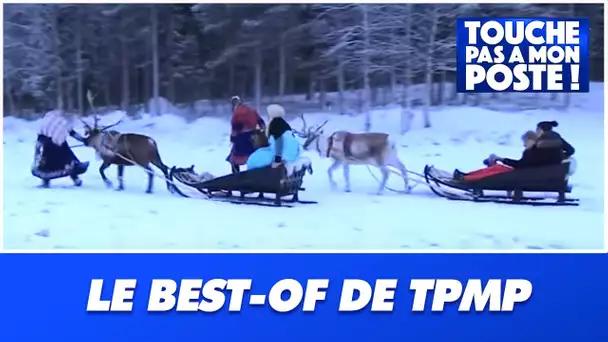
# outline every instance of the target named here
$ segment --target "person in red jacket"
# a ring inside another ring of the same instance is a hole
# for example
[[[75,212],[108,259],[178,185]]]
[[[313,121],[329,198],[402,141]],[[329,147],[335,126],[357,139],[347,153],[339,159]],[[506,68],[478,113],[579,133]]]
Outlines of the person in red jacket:
[[[240,172],[240,165],[245,165],[249,157],[256,149],[253,143],[252,136],[255,130],[264,130],[266,126],[264,121],[256,110],[242,103],[241,97],[233,96],[231,99],[233,113],[231,121],[231,129],[230,140],[232,144],[231,152],[226,160],[231,163],[233,173]]]

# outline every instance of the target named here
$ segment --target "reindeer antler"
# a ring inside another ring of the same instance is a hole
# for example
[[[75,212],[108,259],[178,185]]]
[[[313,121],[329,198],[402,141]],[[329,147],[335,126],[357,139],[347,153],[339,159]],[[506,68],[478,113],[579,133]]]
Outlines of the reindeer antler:
[[[293,130],[295,133],[301,137],[306,138],[312,134],[314,134],[313,135],[317,133],[327,124],[329,120],[325,120],[322,124],[318,126],[314,126],[309,128],[302,112],[298,115],[303,122],[303,126],[301,131]]]
[[[88,102],[92,109],[94,109],[93,101],[95,97],[96,96],[93,96],[90,90],[87,90],[87,94],[86,94]]]
[[[100,118],[96,115],[94,115],[94,128],[97,129],[99,128],[98,124],[100,120]]]
[[[84,119],[80,118],[78,119],[82,122],[86,129],[91,130],[92,130],[92,128]]]
[[[297,115],[302,121],[303,122],[303,126],[301,130],[297,130],[293,129],[293,132],[300,136],[301,137],[306,137],[307,124],[305,120],[303,112]]]
[[[327,124],[329,120],[325,120],[322,124],[315,129],[316,132],[318,132]]]
[[[104,131],[110,128],[114,127],[118,125],[123,122],[124,117],[122,118],[113,124],[106,126],[105,125],[102,129],[101,127],[101,131]]]
[[[307,127],[307,124],[303,113],[301,113],[297,116],[299,116],[303,123],[303,126],[302,131],[306,131]]]
[[[124,117],[115,123],[107,126],[103,126],[103,127],[98,126],[100,119],[97,115],[94,115],[94,124],[93,128],[95,129],[99,129],[100,131],[104,131],[117,125],[123,122]],[[93,101],[95,97],[91,92],[90,90],[87,90],[87,94],[86,94],[89,104],[94,111],[95,111],[95,107],[94,106]],[[90,126],[85,123],[86,126],[90,128]]]

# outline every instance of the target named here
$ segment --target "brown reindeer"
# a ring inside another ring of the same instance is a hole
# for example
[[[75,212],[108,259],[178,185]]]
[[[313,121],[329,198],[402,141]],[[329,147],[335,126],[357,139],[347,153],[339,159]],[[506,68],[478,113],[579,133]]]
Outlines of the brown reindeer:
[[[353,133],[345,131],[337,131],[331,134],[325,134],[323,128],[327,121],[318,126],[308,127],[303,115],[299,115],[303,123],[302,131],[293,131],[299,136],[305,139],[303,146],[304,150],[315,150],[321,157],[333,159],[333,163],[328,169],[328,175],[331,187],[335,190],[336,186],[332,173],[340,166],[344,167],[345,191],[350,193],[350,165],[365,165],[378,167],[382,174],[382,179],[376,194],[381,194],[385,188],[391,171],[388,167],[393,167],[399,170],[405,184],[405,191],[409,192],[411,188],[408,184],[408,172],[405,166],[400,160],[398,156],[396,145],[390,138],[388,134],[382,133]]]
[[[85,126],[85,146],[93,147],[101,158],[103,162],[99,169],[99,173],[107,187],[112,188],[112,182],[105,176],[105,170],[112,165],[117,165],[119,186],[116,190],[124,190],[123,176],[124,174],[124,167],[137,164],[146,170],[148,174],[148,184],[146,193],[152,193],[154,173],[149,164],[153,164],[162,171],[167,182],[167,188],[170,192],[172,188],[168,180],[169,176],[168,172],[169,168],[162,162],[155,140],[145,135],[130,133],[121,133],[117,131],[108,129],[120,124],[122,120],[110,125],[101,127],[97,125],[99,120],[95,115],[93,127],[83,120],[81,120]]]

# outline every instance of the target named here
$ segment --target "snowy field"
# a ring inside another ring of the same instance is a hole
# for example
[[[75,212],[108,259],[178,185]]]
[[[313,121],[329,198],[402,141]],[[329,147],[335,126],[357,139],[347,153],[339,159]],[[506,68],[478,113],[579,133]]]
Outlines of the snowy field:
[[[421,172],[427,163],[451,172],[455,167],[465,171],[482,167],[481,160],[491,153],[518,158],[521,153],[520,135],[541,120],[557,120],[560,124],[557,130],[576,148],[577,172],[571,179],[574,189],[571,196],[580,198],[580,207],[533,207],[484,203],[455,202],[436,197],[425,186],[417,186],[409,196],[387,192],[382,196],[371,195],[378,185],[365,167],[351,168],[352,193],[330,190],[325,170],[331,162],[308,153],[316,173],[305,178],[306,191],[300,197],[320,202],[291,208],[275,208],[239,205],[176,197],[168,192],[162,180],[155,178],[155,194],[145,194],[146,174],[138,168],[130,167],[125,170],[125,191],[119,192],[105,188],[97,171],[99,163],[91,150],[83,147],[75,148],[76,155],[92,164],[81,188],[74,188],[69,179],[55,180],[51,189],[38,189],[39,180],[29,175],[39,123],[4,117],[3,242],[5,249],[347,249],[436,249],[603,249],[604,168],[604,126],[602,85],[595,84],[591,93],[573,96],[571,111],[536,110],[502,113],[487,109],[465,106],[437,108],[432,113],[433,128],[423,130],[418,112],[413,131],[399,137],[400,155],[410,170]],[[179,117],[167,114],[156,118],[147,116],[121,124],[118,129],[124,132],[146,133],[157,140],[165,164],[183,166],[196,165],[197,171],[207,171],[217,176],[230,172],[225,160],[229,146],[227,119],[202,118],[188,124]],[[308,116],[309,125],[330,118],[327,129],[348,129],[359,132],[363,125],[363,118],[319,113]],[[373,111],[373,130],[397,134],[400,109],[388,107]],[[118,119],[118,112],[103,118],[103,123],[108,124]],[[116,168],[112,167],[106,171],[111,180],[116,181]],[[400,179],[393,179],[388,183],[395,189],[403,185]],[[338,184],[343,185],[339,169],[335,174]],[[298,120],[291,123],[300,128]]]

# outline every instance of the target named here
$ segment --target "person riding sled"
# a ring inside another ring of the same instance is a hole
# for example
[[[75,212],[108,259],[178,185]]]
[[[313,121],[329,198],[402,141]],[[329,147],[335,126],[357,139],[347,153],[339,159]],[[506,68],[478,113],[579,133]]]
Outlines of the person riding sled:
[[[247,168],[250,169],[260,168],[269,166],[276,167],[282,164],[294,162],[299,158],[301,150],[299,143],[294,134],[291,127],[284,118],[285,114],[284,108],[277,104],[272,104],[267,107],[267,111],[269,119],[265,134],[263,130],[254,136],[255,143],[259,148],[251,155],[247,161]]]
[[[86,141],[83,137],[73,130],[72,121],[61,110],[54,110],[44,115],[37,139],[34,160],[31,170],[32,175],[38,178],[42,179],[42,187],[49,187],[51,180],[69,176],[77,187],[83,184],[79,176],[87,171],[90,162],[80,162],[67,143],[67,137],[70,136],[81,142]]]
[[[458,180],[471,181],[479,180],[488,177],[509,172],[515,169],[519,169],[530,168],[561,164],[564,158],[563,145],[560,139],[559,135],[539,135],[533,131],[528,131],[522,136],[522,140],[524,147],[524,151],[520,159],[513,159],[500,157],[494,154],[490,155],[484,162],[487,166],[486,168],[466,173],[456,170],[454,172],[454,178]]]
[[[237,96],[233,96],[231,100],[233,111],[233,115],[231,121],[231,129],[230,140],[232,147],[229,155],[226,160],[231,163],[233,173],[240,172],[240,165],[245,165],[249,157],[256,149],[252,141],[252,136],[256,129],[266,129],[266,124],[256,110],[242,103],[242,100]]]
[[[559,148],[562,153],[564,159],[569,159],[574,155],[575,151],[574,147],[570,144],[558,133],[552,130],[553,128],[558,127],[558,122],[554,121],[543,121],[538,123],[536,129],[536,133],[538,136],[537,142],[537,146],[541,147],[550,148]]]

